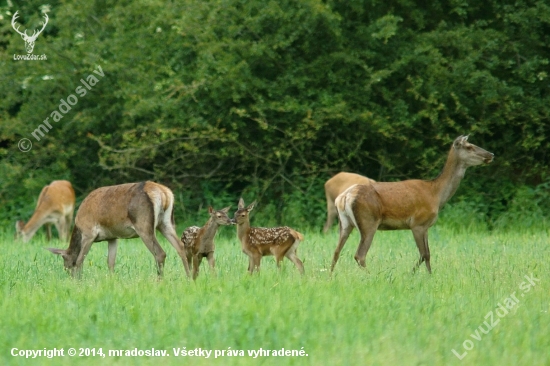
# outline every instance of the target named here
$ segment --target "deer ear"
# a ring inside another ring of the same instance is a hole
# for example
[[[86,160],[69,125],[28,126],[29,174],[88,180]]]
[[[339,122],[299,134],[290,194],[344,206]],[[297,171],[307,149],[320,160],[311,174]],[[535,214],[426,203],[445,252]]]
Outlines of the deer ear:
[[[466,140],[467,140],[468,136],[460,135],[462,136],[457,137],[454,142],[453,145],[455,148],[459,148],[462,147],[462,146]]]
[[[243,209],[245,205],[244,200],[243,201],[242,196],[239,200],[238,205],[238,209]]]
[[[209,206],[208,212],[211,214],[215,211],[214,210],[212,206]]]
[[[223,208],[221,211],[225,213],[228,213],[229,209],[230,211],[231,206],[230,206]]]
[[[256,203],[256,201],[255,201],[249,205],[246,209],[248,212],[252,211]]]
[[[44,248],[55,254],[63,256],[66,255],[66,250],[54,248]]]

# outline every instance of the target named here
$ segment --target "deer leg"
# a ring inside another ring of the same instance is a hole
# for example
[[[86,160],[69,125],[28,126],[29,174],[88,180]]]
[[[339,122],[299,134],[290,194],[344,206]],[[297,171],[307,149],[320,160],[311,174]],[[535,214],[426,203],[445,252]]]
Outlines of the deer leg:
[[[304,273],[304,267],[302,262],[298,257],[295,249],[291,248],[285,255],[289,260],[293,262],[299,271],[302,276]]]
[[[64,241],[68,241],[70,237],[71,224],[72,220],[72,212],[71,214],[66,216],[65,219],[65,237]]]
[[[64,228],[64,217],[62,217],[54,224],[58,232],[59,238],[62,242],[65,229]]]
[[[342,220],[341,218],[340,223],[340,231],[338,244],[333,256],[333,259],[331,267],[331,272],[333,272],[335,266],[339,258],[341,250],[342,250],[350,234],[353,229],[353,226],[346,220]]]
[[[251,275],[253,273],[254,265],[254,261],[252,255],[249,255],[249,262],[248,271]]]
[[[62,218],[62,224],[61,228],[60,237],[62,241],[67,241],[69,237],[69,232],[71,221],[72,215],[67,215]]]
[[[413,235],[418,249],[420,254],[420,257],[417,263],[413,269],[413,272],[415,272],[423,261],[424,263],[425,261],[428,272],[431,273],[430,259],[430,255],[428,243],[428,231],[425,229],[418,229],[413,231]]]
[[[358,248],[354,257],[359,266],[366,267],[365,259],[369,249],[372,243],[373,238],[377,228],[377,224],[372,225],[368,225],[368,228],[362,227],[360,228],[361,236],[360,242]]]
[[[46,223],[45,225],[47,241],[51,241],[52,234],[51,231],[51,225],[50,223]],[[57,226],[58,231],[59,233],[59,229]]]
[[[163,273],[163,269],[166,256],[165,252],[160,245],[156,237],[155,233],[155,229],[153,226],[153,222],[149,220],[144,216],[142,219],[132,223],[136,232],[142,240],[148,249],[152,254],[154,256],[157,267],[157,272],[159,277],[162,277]],[[182,259],[184,260],[185,266],[188,269],[187,261],[185,255]]]
[[[262,256],[260,253],[253,253],[251,257],[250,270],[250,274],[254,274],[253,273],[256,269],[259,273]]]
[[[187,259],[186,250],[183,244],[176,234],[174,229],[172,225],[167,224],[160,222],[159,229],[161,232],[176,250],[181,259],[182,260],[187,277],[191,277],[190,276],[189,264]]]
[[[430,256],[430,252],[428,242],[428,232],[427,229],[424,237],[425,253],[425,255],[424,255],[426,267],[429,273],[431,274]]]
[[[191,248],[187,248],[186,251],[186,256],[189,268],[192,269],[193,267],[193,255],[192,250]]]
[[[276,257],[275,255],[276,263],[277,267],[280,272],[281,267],[281,263],[284,258],[284,255],[279,255],[279,253]]]
[[[278,269],[279,271],[281,267],[281,263],[284,258],[285,254],[280,248],[280,247],[276,246],[278,247],[271,247],[270,250],[271,254],[275,257],[276,263]]]
[[[62,241],[64,241],[65,226],[64,217],[61,217],[58,221],[54,223],[55,226],[57,230],[59,236],[59,240]]]
[[[261,271],[260,270],[260,267],[262,256],[260,253],[259,255],[255,256],[254,261],[255,261],[255,265],[254,266],[257,272]]]
[[[284,257],[284,256],[280,257],[278,257],[277,256],[276,261],[277,268],[280,272],[281,268],[281,263]]]
[[[323,233],[325,234],[329,231],[333,224],[334,220],[338,214],[336,207],[333,200],[331,200],[327,195],[327,219],[323,229]]]
[[[203,258],[202,254],[197,254],[193,256],[193,280],[195,280],[198,276],[199,272],[199,268]]]
[[[111,272],[115,271],[114,270],[115,263],[117,251],[117,239],[113,239],[108,241],[108,267]]]
[[[168,231],[164,222],[162,221],[155,226],[155,219],[153,210],[140,210],[137,208],[144,204],[150,205],[149,198],[145,199],[143,195],[135,199],[135,202],[130,202],[130,206],[128,210],[129,216],[135,232],[141,239],[147,248],[152,254],[154,256],[157,268],[157,273],[159,277],[162,277],[166,254],[158,242],[155,229],[158,227],[161,232],[170,242],[172,244],[175,233],[173,227],[169,226],[172,230]],[[182,251],[183,244],[178,240],[175,241],[178,252]],[[185,255],[181,257],[188,274],[189,276],[188,265]],[[170,235],[166,236],[168,232]]]
[[[153,232],[153,234],[144,235],[140,235],[141,239],[149,250],[153,255],[155,259],[157,267],[157,273],[159,277],[163,277],[163,271],[166,254],[158,242]]]
[[[207,255],[207,259],[211,272],[211,273],[215,275],[215,261],[214,252],[209,252]]]

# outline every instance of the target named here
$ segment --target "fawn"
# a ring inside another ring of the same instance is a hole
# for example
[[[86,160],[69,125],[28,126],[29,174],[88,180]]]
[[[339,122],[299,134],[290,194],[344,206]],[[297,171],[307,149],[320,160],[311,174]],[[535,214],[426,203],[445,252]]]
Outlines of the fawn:
[[[189,267],[193,267],[193,280],[198,277],[200,263],[205,256],[207,258],[210,268],[213,270],[215,266],[214,252],[215,248],[214,239],[217,230],[220,225],[230,225],[234,224],[232,219],[227,216],[230,206],[220,210],[214,210],[210,205],[209,210],[210,218],[202,228],[197,226],[191,226],[183,231],[181,238],[185,248]]]
[[[237,235],[241,243],[242,250],[249,258],[249,264],[248,271],[252,274],[255,270],[259,270],[261,260],[263,256],[274,255],[277,263],[278,268],[280,268],[280,262],[286,257],[295,264],[301,274],[305,273],[302,261],[298,258],[296,253],[298,245],[304,238],[302,234],[288,227],[264,228],[256,228],[250,227],[249,216],[250,211],[254,208],[255,202],[246,207],[242,197],[238,204],[238,210],[235,212],[233,220],[237,225]]]

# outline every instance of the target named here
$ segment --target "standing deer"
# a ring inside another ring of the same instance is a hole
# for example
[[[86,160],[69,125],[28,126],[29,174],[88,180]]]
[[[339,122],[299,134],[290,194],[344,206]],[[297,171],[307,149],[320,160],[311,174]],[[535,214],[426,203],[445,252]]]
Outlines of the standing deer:
[[[252,274],[255,270],[259,271],[260,267],[260,263],[263,256],[274,255],[277,263],[277,267],[280,268],[280,262],[286,257],[295,264],[301,274],[305,273],[302,261],[298,258],[296,253],[298,245],[304,238],[302,234],[288,227],[264,228],[250,228],[249,213],[254,208],[255,202],[245,208],[245,203],[241,197],[238,204],[238,210],[235,212],[233,220],[237,225],[237,235],[241,243],[242,250],[249,258],[249,264],[248,271]]]
[[[20,34],[25,43],[25,47],[28,54],[32,53],[34,48],[36,39],[42,32],[45,28],[48,21],[48,15],[44,13],[44,20],[42,29],[37,32],[37,30],[34,30],[32,35],[30,36],[26,34],[27,29],[23,32],[19,31],[19,25],[16,29],[16,20],[18,16],[18,11],[16,11],[12,18],[11,24],[14,30],[19,34]]]
[[[341,251],[354,227],[359,228],[361,239],[354,258],[360,266],[365,267],[365,258],[372,242],[376,230],[411,230],[420,254],[420,258],[413,270],[417,269],[421,263],[425,262],[428,272],[431,273],[430,260],[430,253],[428,243],[428,229],[436,222],[439,212],[456,191],[468,167],[493,162],[494,154],[467,142],[468,136],[459,136],[453,143],[442,172],[438,177],[430,181],[418,180],[409,180],[398,182],[374,182],[368,185],[354,185],[337,197],[336,204],[340,221],[340,233],[338,245],[334,253],[331,269],[331,273],[338,260]]]
[[[210,218],[202,228],[197,226],[192,226],[184,230],[182,234],[181,239],[186,250],[187,260],[190,268],[193,267],[193,279],[197,279],[199,272],[199,268],[203,258],[207,258],[211,270],[214,270],[215,266],[214,252],[215,250],[214,237],[220,225],[231,225],[235,223],[226,215],[231,207],[227,207],[220,210],[215,210],[209,206],[209,212]]]
[[[189,278],[189,268],[184,247],[176,235],[173,214],[174,197],[170,189],[160,184],[148,181],[139,183],[131,183],[99,188],[91,192],[83,201],[76,215],[75,224],[68,249],[47,248],[53,253],[63,256],[65,269],[70,271],[71,275],[80,274],[84,260],[94,242],[108,241],[108,264],[110,271],[114,270],[117,247],[117,239],[124,239],[140,237],[146,246],[155,258],[158,275],[162,276],[166,254],[157,241],[155,230],[159,230],[176,250],[182,261],[187,275]]]
[[[68,235],[72,221],[75,204],[75,193],[70,182],[65,180],[57,180],[44,187],[40,193],[34,213],[27,223],[20,220],[16,222],[16,238],[21,238],[23,242],[28,242],[42,225],[46,225],[47,237],[49,242],[51,239],[51,224],[54,224],[62,241],[68,240]]]
[[[328,180],[324,185],[327,204],[327,219],[323,229],[323,233],[327,234],[338,214],[335,204],[335,200],[341,193],[354,184],[369,184],[375,181],[359,174],[343,172],[340,172]]]

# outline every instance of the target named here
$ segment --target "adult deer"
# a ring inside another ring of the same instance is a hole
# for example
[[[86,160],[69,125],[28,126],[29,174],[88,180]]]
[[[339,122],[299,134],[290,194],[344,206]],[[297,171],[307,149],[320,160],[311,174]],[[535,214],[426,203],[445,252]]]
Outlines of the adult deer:
[[[48,15],[44,13],[44,20],[42,29],[37,32],[37,30],[34,30],[32,35],[30,36],[26,34],[27,29],[23,32],[19,31],[19,25],[16,29],[16,20],[18,16],[18,11],[16,11],[12,18],[11,24],[14,30],[19,34],[20,34],[25,43],[25,46],[27,53],[32,53],[37,38],[42,32],[45,28],[48,21]]]
[[[70,182],[65,180],[58,180],[52,182],[43,188],[39,196],[35,211],[27,223],[20,220],[16,222],[16,238],[21,238],[23,242],[28,242],[42,225],[46,225],[47,237],[48,241],[51,240],[51,223],[55,226],[58,232],[60,239],[64,241],[68,240],[68,235],[73,215],[75,204],[75,193]]]
[[[344,172],[340,172],[328,180],[324,185],[327,204],[327,219],[323,229],[323,233],[327,233],[331,227],[338,214],[335,204],[335,199],[344,191],[351,186],[357,184],[369,184],[375,181],[359,174]]]
[[[280,268],[280,262],[286,257],[295,264],[301,274],[305,273],[302,261],[298,258],[296,252],[299,244],[304,238],[302,234],[288,227],[260,228],[250,227],[249,214],[254,207],[255,202],[246,207],[243,199],[241,198],[238,204],[238,210],[235,212],[233,220],[237,225],[237,235],[241,243],[242,250],[249,258],[249,264],[248,271],[252,274],[255,270],[259,271],[261,260],[263,256],[274,255],[277,263],[277,267]]]
[[[428,229],[436,222],[439,212],[456,191],[468,167],[493,162],[494,154],[467,142],[468,135],[456,138],[452,145],[442,172],[438,177],[430,181],[418,180],[409,180],[398,182],[374,182],[368,185],[354,185],[337,197],[336,204],[340,221],[340,233],[338,245],[334,253],[331,269],[331,273],[338,260],[341,251],[354,227],[359,229],[361,237],[355,259],[360,266],[365,267],[365,258],[372,242],[376,230],[411,230],[420,254],[420,258],[414,269],[415,271],[423,261],[425,262],[428,272],[431,273],[430,260],[430,253],[428,243]]]
[[[140,237],[146,246],[155,258],[158,275],[162,276],[166,254],[159,244],[155,232],[157,228],[176,250],[182,261],[188,278],[189,270],[185,249],[176,234],[173,213],[174,196],[170,189],[160,184],[148,181],[139,183],[131,183],[99,188],[91,192],[83,201],[76,215],[75,224],[68,249],[63,249],[48,248],[51,252],[62,256],[64,260],[64,266],[73,276],[81,273],[83,262],[91,247],[94,242],[108,241],[108,264],[110,271],[114,270],[117,247],[117,239],[123,239]]]
[[[181,239],[186,250],[187,259],[189,267],[193,269],[193,279],[197,278],[199,273],[199,269],[202,259],[206,257],[212,271],[215,267],[214,251],[215,251],[214,237],[220,225],[231,225],[235,223],[226,215],[231,207],[227,207],[220,210],[215,210],[209,206],[209,212],[210,218],[203,227],[192,226],[184,230],[182,234]]]

